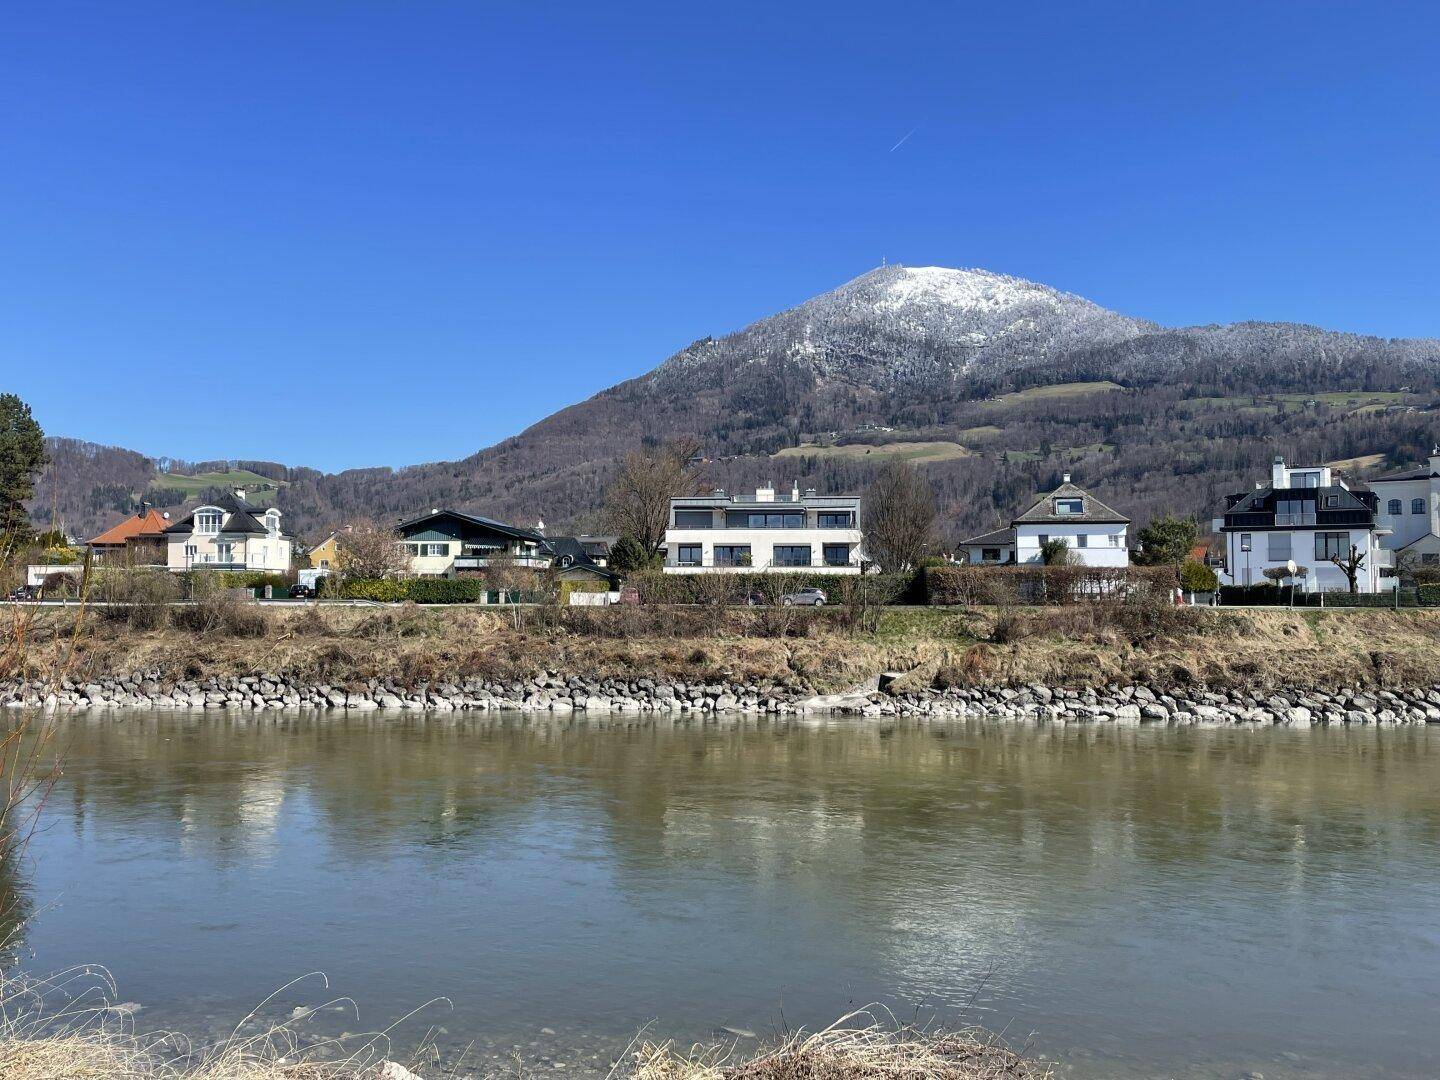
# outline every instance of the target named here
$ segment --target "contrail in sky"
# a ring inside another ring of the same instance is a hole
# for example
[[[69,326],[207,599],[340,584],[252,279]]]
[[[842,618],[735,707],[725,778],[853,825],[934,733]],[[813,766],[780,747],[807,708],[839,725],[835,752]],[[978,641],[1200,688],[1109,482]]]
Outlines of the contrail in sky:
[[[896,150],[908,140],[918,129],[919,125],[917,125],[908,132],[896,143],[891,147],[889,152],[893,153]]]

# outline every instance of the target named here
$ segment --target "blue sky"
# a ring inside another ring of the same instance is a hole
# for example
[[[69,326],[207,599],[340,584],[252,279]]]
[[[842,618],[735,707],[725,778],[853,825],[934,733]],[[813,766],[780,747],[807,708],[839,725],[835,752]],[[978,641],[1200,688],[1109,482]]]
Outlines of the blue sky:
[[[726,332],[854,277],[881,262],[989,267],[1080,293],[1108,307],[1172,325],[1277,318],[1390,336],[1440,336],[1440,18],[1429,5],[1240,4],[534,4],[394,2],[74,3],[9,3],[0,44],[0,387],[29,399],[46,431],[186,458],[255,457],[331,469],[462,457],[616,381],[644,372],[696,337]]]

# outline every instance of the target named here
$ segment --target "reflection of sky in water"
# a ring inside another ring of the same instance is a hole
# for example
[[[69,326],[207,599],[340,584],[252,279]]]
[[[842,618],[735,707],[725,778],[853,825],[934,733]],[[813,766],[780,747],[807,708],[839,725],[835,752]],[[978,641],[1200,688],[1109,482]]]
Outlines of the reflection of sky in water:
[[[1039,1035],[1043,1048],[1071,1056],[1078,1075],[1132,1074],[1261,1071],[1275,1077],[1336,1061],[1333,1074],[1431,1075],[1440,1037],[1429,1022],[1440,950],[1431,916],[1440,898],[1439,732],[1306,733],[1106,731],[989,726],[652,727],[357,719],[230,725],[223,718],[141,717],[80,725],[27,874],[39,911],[27,933],[37,971],[83,962],[109,965],[150,1025],[235,1017],[291,977],[319,968],[376,1023],[440,994],[456,1002],[441,1022],[456,1032],[556,1030],[621,1041],[651,1018],[662,1032],[698,1039],[722,1023],[763,1030],[781,1020],[815,1025],[869,1000],[954,1009],[975,1001],[974,1019]]]

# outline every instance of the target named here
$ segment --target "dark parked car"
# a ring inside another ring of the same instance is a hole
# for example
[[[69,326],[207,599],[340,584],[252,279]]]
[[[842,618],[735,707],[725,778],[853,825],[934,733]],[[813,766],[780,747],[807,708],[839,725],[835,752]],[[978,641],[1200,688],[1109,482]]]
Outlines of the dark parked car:
[[[781,603],[787,606],[824,606],[828,600],[827,594],[823,590],[813,587],[807,587],[794,592],[783,594]]]
[[[289,587],[289,597],[292,599],[314,599],[316,596],[316,589],[312,586],[297,582]]]
[[[764,606],[768,605],[770,601],[760,589],[757,588],[748,590],[744,598],[743,603],[747,606]]]

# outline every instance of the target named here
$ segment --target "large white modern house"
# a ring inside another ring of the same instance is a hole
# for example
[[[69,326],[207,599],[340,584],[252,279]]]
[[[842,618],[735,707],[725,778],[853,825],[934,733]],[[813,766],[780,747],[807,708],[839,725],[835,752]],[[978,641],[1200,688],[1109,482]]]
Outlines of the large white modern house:
[[[1440,445],[1432,449],[1427,465],[1385,474],[1370,481],[1370,486],[1378,497],[1377,509],[1381,528],[1389,531],[1382,541],[1384,547],[1394,552],[1397,558],[1409,557],[1417,565],[1440,565]]]
[[[1036,564],[1042,562],[1041,548],[1051,540],[1062,540],[1069,550],[1069,559],[1073,564],[1102,567],[1124,567],[1129,565],[1127,534],[1130,520],[1071,482],[1070,473],[1064,473],[1061,486],[1041,497],[1024,512],[1014,519],[1008,529],[998,530],[965,539],[958,545],[961,555],[973,565]]]
[[[275,507],[258,507],[246,502],[244,490],[237,490],[209,504],[198,506],[165,530],[168,568],[174,572],[196,569],[245,571],[250,570],[283,573],[290,569],[292,541],[281,529],[281,512]]]
[[[1226,570],[1221,579],[1223,584],[1245,586],[1267,583],[1264,571],[1285,569],[1292,563],[1308,572],[1290,581],[1299,589],[1310,592],[1349,591],[1348,576],[1334,560],[1349,562],[1352,551],[1359,560],[1356,591],[1371,594],[1382,589],[1382,570],[1391,565],[1390,553],[1382,547],[1383,530],[1377,518],[1378,496],[1370,490],[1353,489],[1329,466],[1295,467],[1276,457],[1269,484],[1257,483],[1253,491],[1227,496],[1225,514],[1214,522],[1226,545]]]
[[[709,495],[671,499],[669,528],[666,533],[666,573],[777,571],[802,569],[835,574],[860,574],[865,560],[862,550],[859,495],[819,496],[812,488],[802,493],[796,485],[786,497],[771,485],[757,489],[750,500],[717,489]]]

